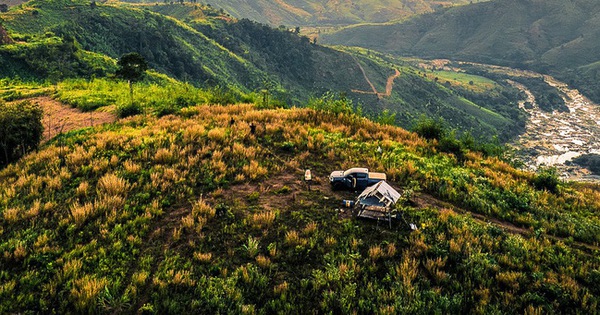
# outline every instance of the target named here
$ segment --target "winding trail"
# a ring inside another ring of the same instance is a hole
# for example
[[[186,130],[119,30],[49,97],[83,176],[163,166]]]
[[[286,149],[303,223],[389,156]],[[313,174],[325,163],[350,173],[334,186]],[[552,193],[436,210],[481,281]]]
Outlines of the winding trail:
[[[398,69],[394,69],[395,73],[387,78],[386,89],[385,93],[378,92],[374,85],[370,80],[367,75],[365,70],[360,64],[356,57],[352,56],[352,57],[361,71],[363,76],[365,80],[369,85],[372,91],[367,91],[352,89],[351,91],[355,93],[376,95],[380,99],[384,97],[388,97],[392,94],[394,80],[402,73]]]

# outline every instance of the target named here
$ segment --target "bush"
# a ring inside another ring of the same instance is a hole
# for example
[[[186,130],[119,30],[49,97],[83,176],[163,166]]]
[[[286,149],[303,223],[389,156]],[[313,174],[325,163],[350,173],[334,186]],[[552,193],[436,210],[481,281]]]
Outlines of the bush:
[[[316,98],[311,98],[308,103],[308,107],[317,110],[338,114],[340,113],[347,114],[351,114],[361,110],[359,108],[355,109],[352,100],[348,99],[345,95],[338,95],[330,92],[326,92],[322,97]]]
[[[140,114],[143,112],[142,107],[137,103],[127,103],[120,105],[117,109],[117,115],[121,118],[123,118]]]
[[[424,117],[426,116],[421,116],[413,130],[416,133],[420,136],[430,140],[435,139],[439,140],[443,138],[446,134],[446,132],[443,119],[439,118],[436,119]]]
[[[536,189],[542,190],[546,190],[553,193],[557,193],[559,184],[560,184],[560,180],[558,176],[556,168],[542,168],[533,179],[532,183]]]
[[[42,117],[43,112],[38,104],[33,104],[27,101],[11,104],[0,102],[0,149],[2,150],[0,158],[0,167],[15,161],[28,152],[37,148],[41,140],[43,132]]]

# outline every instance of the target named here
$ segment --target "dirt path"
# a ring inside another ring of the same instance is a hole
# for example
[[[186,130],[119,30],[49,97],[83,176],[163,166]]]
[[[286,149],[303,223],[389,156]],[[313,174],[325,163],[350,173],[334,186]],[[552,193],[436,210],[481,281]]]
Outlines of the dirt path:
[[[380,94],[380,96],[390,97],[393,87],[393,83],[396,78],[400,76],[401,73],[400,72],[398,69],[394,69],[395,71],[394,75],[388,77],[386,85],[386,90],[385,94]]]
[[[470,215],[474,220],[484,224],[492,224],[511,234],[519,234],[525,236],[532,236],[535,231],[517,226],[510,222],[501,220],[497,218],[487,216],[469,211],[455,206],[447,202],[439,200],[431,195],[424,193],[418,193],[412,199],[420,209],[421,208],[431,207],[439,210],[444,209],[449,209],[463,215]],[[591,244],[574,241],[569,243],[571,243],[573,247],[583,250],[592,251],[599,251],[600,247]],[[570,242],[565,238],[543,233],[542,236],[555,241],[560,241],[566,244]]]
[[[95,111],[91,112],[84,112],[59,102],[47,96],[44,96],[27,99],[32,102],[39,104],[43,110],[44,114],[42,121],[44,128],[44,132],[42,142],[46,142],[61,132],[66,132],[77,129],[113,122],[117,120],[115,114],[108,112]]]
[[[354,92],[366,94],[373,94],[377,95],[379,94],[375,87],[370,80],[367,75],[364,69],[360,64],[356,57],[352,56],[352,57],[355,61],[357,65],[361,71],[364,78],[371,88],[372,92],[363,91],[357,90],[351,90]]]

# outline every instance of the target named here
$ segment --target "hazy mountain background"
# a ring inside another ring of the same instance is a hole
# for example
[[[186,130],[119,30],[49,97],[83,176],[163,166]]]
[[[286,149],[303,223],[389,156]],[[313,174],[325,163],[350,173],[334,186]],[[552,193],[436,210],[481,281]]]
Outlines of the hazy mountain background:
[[[414,15],[429,12],[450,6],[465,4],[479,1],[455,0],[438,1],[424,0],[342,0],[338,1],[322,0],[221,0],[217,1],[205,1],[214,7],[222,9],[236,18],[247,18],[258,22],[272,25],[303,26],[346,25],[367,22],[385,22],[404,19]],[[133,1],[127,2],[142,2],[153,3],[154,1]]]
[[[597,1],[587,0],[560,1],[554,0],[542,1],[528,0],[499,0],[446,9],[416,17],[401,23],[385,25],[369,25],[350,27],[331,34],[322,34],[321,39],[325,43],[366,47],[375,50],[403,55],[415,55],[432,58],[448,58],[504,65],[514,67],[534,69],[541,72],[551,73],[579,88],[597,102],[600,98],[600,87],[597,83],[600,69],[600,58],[597,53],[600,48],[600,8]]]

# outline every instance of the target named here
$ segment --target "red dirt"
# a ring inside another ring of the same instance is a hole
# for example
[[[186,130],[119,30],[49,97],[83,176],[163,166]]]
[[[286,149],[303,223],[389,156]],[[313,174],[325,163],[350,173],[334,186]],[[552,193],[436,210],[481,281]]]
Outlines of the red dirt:
[[[368,77],[364,69],[356,59],[354,58],[366,81],[369,85],[373,91],[365,91],[352,89],[351,91],[355,93],[364,94],[371,94],[375,95],[380,99],[384,97],[389,97],[393,89],[393,83],[395,79],[401,74],[398,69],[394,69],[395,73],[387,78],[386,89],[385,93],[381,93],[377,91],[377,90]]]
[[[42,142],[46,142],[61,132],[66,132],[77,129],[113,122],[118,119],[113,113],[96,111],[90,112],[83,112],[55,100],[47,96],[42,96],[29,99],[32,103],[38,103],[44,111],[44,116],[42,120],[45,129],[44,132]]]

